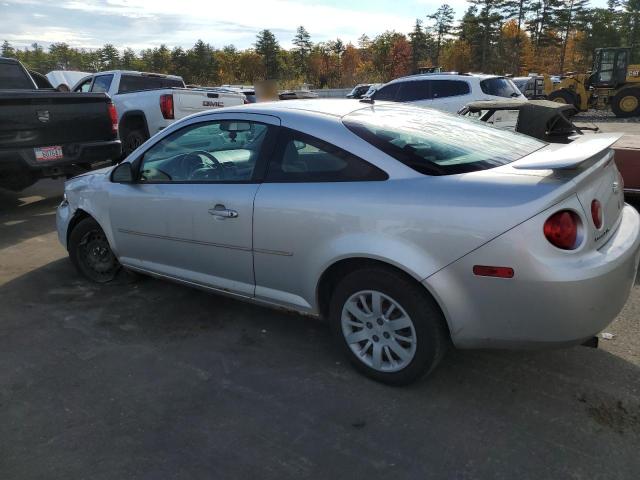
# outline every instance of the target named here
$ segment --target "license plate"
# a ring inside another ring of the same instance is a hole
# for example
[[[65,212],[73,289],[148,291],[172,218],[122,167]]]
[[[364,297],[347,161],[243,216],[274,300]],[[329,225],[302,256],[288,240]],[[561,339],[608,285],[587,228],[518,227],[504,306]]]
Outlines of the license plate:
[[[63,152],[61,146],[52,146],[48,147],[40,147],[34,148],[35,155],[36,161],[51,161],[61,159],[63,158]]]

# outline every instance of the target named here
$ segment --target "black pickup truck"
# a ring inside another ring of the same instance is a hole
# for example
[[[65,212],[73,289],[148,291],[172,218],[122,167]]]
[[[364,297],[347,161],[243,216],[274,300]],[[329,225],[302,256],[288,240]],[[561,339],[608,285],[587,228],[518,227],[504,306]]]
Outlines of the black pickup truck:
[[[93,164],[119,160],[121,153],[121,145],[118,135],[117,114],[109,96],[103,93],[65,93],[50,89],[38,89],[35,82],[21,63],[14,59],[0,57],[0,187],[17,191],[24,189],[43,177],[73,176],[91,169]]]

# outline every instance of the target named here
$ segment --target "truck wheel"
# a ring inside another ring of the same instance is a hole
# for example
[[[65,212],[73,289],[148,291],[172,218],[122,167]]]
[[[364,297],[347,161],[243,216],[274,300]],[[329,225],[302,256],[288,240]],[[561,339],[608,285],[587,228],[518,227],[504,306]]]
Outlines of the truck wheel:
[[[566,90],[557,90],[550,93],[547,97],[548,100],[558,103],[565,104],[574,105],[579,110],[578,100],[575,94]]]
[[[111,249],[105,234],[97,222],[92,217],[87,217],[79,222],[71,232],[69,236],[68,247],[69,255],[72,263],[81,274],[90,280],[97,283],[106,283],[115,279],[121,267],[121,266]]]
[[[34,184],[39,179],[39,175],[35,172],[29,170],[29,169],[18,166],[9,165],[5,167],[0,167],[0,188],[4,188],[13,191],[18,192]]]
[[[134,129],[126,132],[123,139],[123,158],[125,158],[141,145],[147,140],[147,136],[145,132],[138,129]]]
[[[616,93],[611,101],[611,108],[614,114],[618,117],[623,117],[640,116],[640,88],[626,88]]]
[[[440,361],[449,345],[449,339],[443,316],[438,307],[422,286],[394,270],[378,267],[371,267],[354,271],[342,279],[335,288],[330,301],[329,318],[332,330],[341,349],[357,370],[377,381],[394,385],[402,385],[410,383],[433,370]]]

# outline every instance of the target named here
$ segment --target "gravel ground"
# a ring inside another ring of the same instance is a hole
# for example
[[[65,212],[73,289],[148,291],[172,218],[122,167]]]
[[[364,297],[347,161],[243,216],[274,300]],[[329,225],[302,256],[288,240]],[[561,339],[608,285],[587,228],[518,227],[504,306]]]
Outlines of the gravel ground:
[[[605,122],[628,123],[640,123],[640,116],[625,118],[619,118],[614,115],[613,112],[605,110],[597,110],[591,109],[586,112],[578,113],[574,118],[578,121],[592,121]]]

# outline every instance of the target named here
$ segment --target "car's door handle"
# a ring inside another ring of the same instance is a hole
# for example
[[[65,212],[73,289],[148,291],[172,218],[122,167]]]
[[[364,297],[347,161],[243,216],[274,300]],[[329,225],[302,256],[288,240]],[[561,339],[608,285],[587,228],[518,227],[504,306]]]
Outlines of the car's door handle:
[[[238,217],[238,212],[234,210],[228,209],[222,204],[217,204],[215,207],[208,210],[209,214],[219,217],[228,218],[234,218]]]

